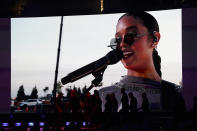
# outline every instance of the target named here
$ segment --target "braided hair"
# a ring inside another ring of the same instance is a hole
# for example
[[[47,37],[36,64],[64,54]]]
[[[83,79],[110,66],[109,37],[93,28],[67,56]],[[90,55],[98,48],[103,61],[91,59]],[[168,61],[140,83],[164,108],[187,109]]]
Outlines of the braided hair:
[[[159,28],[157,20],[150,14],[146,12],[128,12],[124,14],[119,18],[119,20],[118,21],[124,17],[125,16],[134,16],[132,17],[140,19],[142,23],[148,30],[148,32],[150,32],[152,38],[154,37],[154,33],[152,32],[159,32]],[[156,70],[156,71],[159,75],[160,77],[162,76],[161,67],[161,58],[158,54],[157,50],[154,47],[152,55],[154,66]]]
[[[158,54],[158,52],[154,47],[153,52],[153,56],[152,54],[154,66],[156,70],[160,77],[162,76],[161,67],[161,58]]]

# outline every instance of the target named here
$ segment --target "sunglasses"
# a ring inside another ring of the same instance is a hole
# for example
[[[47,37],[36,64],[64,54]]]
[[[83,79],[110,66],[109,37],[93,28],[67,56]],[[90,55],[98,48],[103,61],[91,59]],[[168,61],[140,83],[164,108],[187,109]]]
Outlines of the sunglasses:
[[[132,33],[127,33],[124,37],[124,39],[120,37],[112,38],[110,42],[110,45],[107,47],[111,47],[112,49],[116,49],[120,48],[120,45],[122,41],[123,40],[125,44],[129,45],[130,46],[135,42],[136,38],[139,38],[149,34],[150,33],[143,34],[139,34],[131,32]]]

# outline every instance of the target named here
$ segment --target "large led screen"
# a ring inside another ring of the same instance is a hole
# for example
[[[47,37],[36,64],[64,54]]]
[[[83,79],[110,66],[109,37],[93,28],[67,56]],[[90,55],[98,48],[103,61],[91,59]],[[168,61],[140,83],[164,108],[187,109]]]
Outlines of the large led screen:
[[[76,81],[64,85],[61,83],[61,79],[70,73],[82,67],[103,57],[112,50],[109,46],[111,38],[115,37],[118,19],[124,14],[122,13],[118,13],[116,14],[84,15],[76,16],[64,16],[63,20],[62,33],[60,35],[60,29],[61,17],[38,17],[16,18],[11,18],[11,97],[12,103],[11,107],[13,112],[24,112],[26,111],[33,112],[37,110],[36,106],[45,106],[51,104],[52,97],[52,92],[54,88],[54,83],[59,40],[61,35],[61,41],[57,85],[57,97],[62,97],[62,102],[65,103],[61,111],[64,112],[72,112],[72,109],[67,109],[69,106],[69,100],[74,91],[79,96],[83,94],[87,88],[91,85],[91,81],[95,78],[91,74]],[[174,9],[172,10],[150,11],[149,13],[154,16],[158,22],[160,31],[160,38],[157,47],[158,54],[161,58],[161,64],[162,80],[166,80],[177,85],[176,86],[181,92],[182,86],[182,32],[181,9]],[[115,85],[127,74],[127,70],[120,61],[118,63],[108,66],[103,75],[103,79],[99,86],[91,89],[89,96],[92,96],[98,90],[102,103],[102,111],[105,111],[106,95],[99,91],[107,87]],[[121,111],[122,103],[121,105],[122,94],[120,90],[114,94],[118,102],[118,108],[116,111]],[[139,93],[137,94],[134,93],[134,97],[137,97],[137,101],[142,99]],[[138,102],[137,108],[141,111],[142,102]],[[153,99],[160,99],[159,95],[150,99],[148,94],[147,96],[148,100]],[[79,101],[83,106],[83,100]],[[128,105],[130,100],[128,95]],[[127,89],[126,94],[130,93]],[[84,111],[82,108],[80,111]]]

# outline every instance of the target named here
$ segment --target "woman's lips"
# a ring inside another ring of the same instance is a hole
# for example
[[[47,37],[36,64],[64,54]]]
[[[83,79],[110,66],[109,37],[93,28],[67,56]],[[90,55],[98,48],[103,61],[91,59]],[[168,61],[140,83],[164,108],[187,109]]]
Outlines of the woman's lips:
[[[123,59],[126,59],[134,54],[134,52],[130,51],[124,51],[123,54]]]

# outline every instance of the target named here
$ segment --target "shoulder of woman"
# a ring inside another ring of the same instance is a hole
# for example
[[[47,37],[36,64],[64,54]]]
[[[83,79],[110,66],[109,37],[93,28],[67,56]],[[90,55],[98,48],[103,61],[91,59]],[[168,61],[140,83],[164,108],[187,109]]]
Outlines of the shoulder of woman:
[[[103,92],[113,90],[117,87],[116,86],[115,84],[113,85],[104,87],[100,89],[99,88],[99,92]]]
[[[174,86],[177,85],[173,83],[165,80],[162,80],[161,83],[162,85],[167,86]]]
[[[112,93],[116,92],[120,90],[120,84],[119,86],[120,83],[119,82],[114,84],[113,85],[104,87],[100,89],[99,90],[99,94],[108,93]]]
[[[178,93],[182,92],[181,91],[181,90],[180,86],[174,83],[164,80],[161,81],[162,89],[165,90],[169,90],[174,91]]]
[[[163,106],[169,105],[171,106],[167,106],[171,108],[171,111],[179,112],[182,111],[180,112],[186,111],[186,108],[184,99],[182,95],[182,88],[179,88],[181,87],[173,83],[166,81],[162,80],[162,93],[161,93],[163,98],[161,99],[163,99],[162,104],[163,102]]]

